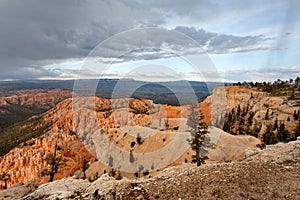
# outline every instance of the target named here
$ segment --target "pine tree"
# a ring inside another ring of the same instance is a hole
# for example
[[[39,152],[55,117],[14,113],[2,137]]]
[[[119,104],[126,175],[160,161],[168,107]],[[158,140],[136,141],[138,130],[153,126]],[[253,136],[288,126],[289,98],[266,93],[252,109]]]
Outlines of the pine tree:
[[[57,153],[57,151],[59,148],[57,144],[56,142],[54,149],[54,153],[52,155],[51,153],[46,156],[46,161],[47,163],[50,167],[50,169],[44,169],[41,173],[42,177],[43,176],[49,175],[49,182],[52,182],[54,179],[54,175],[59,172],[58,171],[59,166],[63,164],[64,163],[63,158],[62,156],[58,156]]]
[[[269,109],[267,109],[267,111],[265,115],[265,120],[268,120],[269,118]]]
[[[288,142],[290,139],[290,134],[288,130],[286,130],[285,125],[284,123],[281,123],[279,127],[278,134],[278,140],[282,142]]]
[[[204,117],[202,113],[199,110],[199,108],[197,104],[192,104],[190,110],[192,111],[191,112],[188,118],[187,124],[190,128],[191,138],[190,143],[191,147],[195,152],[196,153],[195,158],[196,163],[197,161],[197,166],[199,166],[203,163],[204,159],[200,154],[200,149],[202,146],[204,142],[205,137],[208,132],[208,127],[206,123],[204,122],[203,121]]]
[[[268,145],[277,143],[277,139],[275,135],[273,129],[272,131],[272,126],[267,126],[266,132],[263,135],[263,140],[264,144]]]
[[[239,106],[238,104],[237,111],[237,115],[239,118],[241,111],[240,104]]]
[[[299,121],[297,126],[295,130],[295,140],[298,138],[296,137],[300,137],[300,121]]]
[[[112,167],[108,174],[109,176],[114,177],[115,177],[117,172],[115,172],[117,171],[113,168]]]
[[[278,128],[278,120],[277,117],[274,123],[273,130],[279,129]]]
[[[255,113],[251,111],[249,114],[248,121],[248,125],[251,126],[252,126],[253,122],[253,118],[255,114]]]
[[[84,158],[82,165],[82,170],[84,175],[84,179],[86,179],[86,172],[85,174],[86,171],[89,167],[88,161]]]
[[[229,133],[230,131],[230,124],[231,114],[230,113],[226,113],[225,118],[225,120],[223,128],[224,131]]]
[[[140,135],[140,133],[138,133],[137,136],[136,140],[139,145],[141,145],[143,143],[142,138]]]
[[[7,173],[3,173],[1,174],[0,175],[0,180],[4,182],[4,186],[3,189],[7,189],[7,182],[9,178],[9,175]]]
[[[295,88],[293,86],[292,90],[291,95],[289,98],[289,100],[294,100],[295,98]]]
[[[295,83],[298,87],[298,85],[300,81],[300,77],[298,77],[295,79]]]

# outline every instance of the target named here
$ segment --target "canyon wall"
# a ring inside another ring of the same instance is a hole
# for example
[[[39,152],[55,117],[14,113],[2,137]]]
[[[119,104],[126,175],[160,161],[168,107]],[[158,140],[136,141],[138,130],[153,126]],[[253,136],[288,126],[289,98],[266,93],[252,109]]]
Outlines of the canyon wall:
[[[28,181],[33,181],[37,183],[42,183],[47,181],[48,177],[42,177],[40,172],[48,166],[45,160],[47,155],[53,151],[53,148],[56,143],[62,147],[60,154],[65,158],[66,162],[59,169],[59,173],[54,177],[57,179],[68,176],[72,174],[81,167],[84,158],[91,162],[97,159],[97,154],[94,141],[94,136],[102,132],[116,145],[128,151],[139,152],[150,152],[162,147],[172,140],[173,134],[176,130],[187,131],[187,126],[180,128],[182,120],[187,118],[189,114],[189,106],[172,106],[156,104],[151,100],[133,99],[121,99],[111,100],[94,97],[89,97],[79,98],[75,97],[74,99],[67,99],[59,103],[53,108],[41,115],[39,124],[47,124],[48,129],[44,135],[30,140],[13,149],[7,154],[0,158],[0,173],[8,173],[10,177],[8,184],[10,186],[16,183],[24,183]],[[270,109],[270,117],[269,124],[276,117],[281,120],[286,120],[287,116],[292,115],[295,109],[299,108],[293,102],[284,100],[282,97],[270,97],[265,93],[252,90],[248,88],[234,87],[219,87],[214,89],[213,95],[199,104],[200,108],[204,115],[206,122],[216,126],[221,126],[226,113],[234,108],[238,105],[242,108],[249,106],[249,111],[254,112],[254,125],[264,125],[263,115],[265,114],[266,109]],[[250,148],[255,148],[260,141],[250,136],[244,137],[234,137],[223,132],[217,129],[211,129],[212,131],[219,132],[219,139],[223,141],[217,141],[218,148],[210,154],[211,159],[216,162],[232,161],[245,156],[245,149]],[[141,145],[131,146],[132,142],[137,142],[136,135],[127,134],[123,129],[127,127],[136,127],[140,130],[144,127],[155,130],[155,137],[148,139],[146,137]],[[182,157],[174,162],[176,165],[186,161],[191,162],[192,152],[189,148]],[[92,176],[95,172],[103,173],[104,166],[95,165],[99,169],[88,173]],[[222,140],[230,142],[234,147],[231,148]],[[22,99],[22,102],[31,102],[35,100],[26,101]],[[296,122],[292,121],[288,123],[294,124]],[[238,155],[235,154],[238,148]]]
[[[240,125],[241,129],[248,129],[254,132],[257,137],[262,137],[268,126],[273,126],[277,119],[279,126],[282,122],[288,131],[292,133],[298,124],[298,120],[293,117],[294,112],[300,110],[300,100],[289,100],[288,97],[282,96],[272,96],[266,92],[262,92],[254,88],[234,86],[228,86],[224,87],[218,87],[214,89],[212,96],[207,98],[204,102],[212,103],[212,124],[221,128],[224,126],[226,117],[233,109],[235,113],[240,112],[241,114],[231,128],[235,129]],[[251,114],[251,125],[247,124],[250,116]],[[238,133],[237,129],[233,131]],[[244,130],[242,134],[246,133]]]
[[[1,92],[0,95],[0,114],[10,114],[10,107],[16,107],[18,108],[23,107],[30,108],[34,108],[42,110],[47,110],[53,107],[58,103],[67,98],[69,98],[72,96],[72,92],[67,90],[55,89],[50,90],[42,89],[34,89],[32,90],[18,90],[6,92]]]

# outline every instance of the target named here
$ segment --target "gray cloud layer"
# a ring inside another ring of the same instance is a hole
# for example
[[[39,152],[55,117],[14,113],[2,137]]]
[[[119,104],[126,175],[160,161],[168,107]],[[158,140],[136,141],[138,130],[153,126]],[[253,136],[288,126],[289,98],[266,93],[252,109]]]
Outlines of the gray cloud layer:
[[[178,0],[172,1],[126,1],[122,0],[112,1],[107,0],[103,1],[81,0],[53,0],[49,1],[35,0],[20,1],[10,0],[1,0],[0,5],[0,79],[36,78],[44,76],[53,77],[57,76],[56,72],[46,70],[39,67],[60,60],[74,58],[82,58],[88,55],[93,48],[102,41],[117,33],[134,28],[151,26],[166,27],[172,18],[176,19],[178,17],[209,21],[213,19],[207,17],[209,11],[214,12],[217,18],[220,14],[221,4],[214,3],[214,1],[202,3],[198,1],[193,1],[187,2]],[[197,41],[204,50],[210,53],[226,53],[259,50],[270,48],[269,38],[262,35],[236,36],[210,32],[203,29],[182,26],[173,29],[185,34]],[[115,57],[122,48],[126,48],[126,45],[134,45],[137,49],[143,46],[144,42],[151,43],[155,46],[159,46],[164,44],[157,44],[157,40],[161,42],[160,38],[165,36],[156,35],[153,37],[152,33],[148,33],[151,40],[147,41],[140,41],[138,35],[132,36],[131,40],[126,42],[112,43],[103,48],[107,57]],[[149,53],[137,52],[126,59],[151,59],[172,56],[163,52],[155,50]],[[185,51],[190,54],[188,44],[184,44],[174,39],[173,46],[167,47],[177,51]],[[235,4],[240,7],[243,4]]]

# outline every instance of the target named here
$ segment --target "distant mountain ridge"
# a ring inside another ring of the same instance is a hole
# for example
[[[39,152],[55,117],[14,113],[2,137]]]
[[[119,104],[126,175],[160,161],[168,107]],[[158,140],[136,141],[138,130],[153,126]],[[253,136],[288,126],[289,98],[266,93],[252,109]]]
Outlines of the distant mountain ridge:
[[[201,101],[211,94],[212,89],[223,84],[224,83],[212,82],[203,82],[180,80],[182,81],[153,82],[140,81],[131,79],[85,79],[79,80],[34,80],[22,81],[0,82],[0,93],[11,90],[38,89],[55,89],[71,90],[81,94],[82,95],[95,95],[104,98],[140,98],[153,100],[156,103],[173,105],[188,104],[193,101],[189,98],[185,98],[180,104],[178,101],[177,96],[191,96],[184,93],[193,90],[198,101]],[[131,88],[137,88],[137,90],[132,93]],[[118,93],[114,93],[117,85]]]

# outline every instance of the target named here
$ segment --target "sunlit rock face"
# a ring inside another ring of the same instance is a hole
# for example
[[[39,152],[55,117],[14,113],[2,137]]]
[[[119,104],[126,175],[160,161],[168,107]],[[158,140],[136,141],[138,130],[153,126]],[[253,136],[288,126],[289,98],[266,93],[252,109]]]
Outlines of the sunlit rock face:
[[[105,155],[104,160],[99,156],[103,154],[103,146],[99,145],[103,141],[99,136],[106,138],[108,143],[115,146],[128,154],[125,155],[125,161],[130,162],[130,151],[134,154],[136,159],[138,154],[146,154],[157,151],[171,144],[177,133],[181,133],[185,140],[190,135],[186,122],[190,113],[189,106],[173,106],[157,104],[150,100],[136,99],[129,98],[112,100],[95,97],[73,97],[60,102],[53,108],[42,114],[39,120],[38,126],[47,125],[48,128],[42,136],[30,140],[11,151],[0,159],[0,173],[7,173],[11,176],[8,185],[10,186],[16,183],[25,183],[30,180],[39,183],[47,182],[49,178],[40,176],[42,170],[48,167],[45,160],[47,154],[51,153],[56,143],[62,148],[58,153],[64,156],[66,162],[59,169],[59,173],[55,174],[55,179],[70,176],[81,167],[84,158],[91,162],[91,166],[87,171],[87,176],[92,177],[103,174],[104,170],[109,171],[109,154]],[[255,151],[256,146],[261,141],[251,136],[232,136],[218,129],[222,127],[222,118],[225,113],[238,105],[242,108],[249,105],[250,110],[255,113],[253,123],[263,127],[268,123],[273,123],[274,117],[265,122],[262,118],[268,108],[280,120],[285,120],[289,115],[291,119],[288,128],[292,129],[296,123],[292,119],[293,110],[299,107],[295,107],[292,101],[288,101],[281,97],[270,97],[265,93],[241,87],[219,87],[214,90],[212,95],[199,104],[200,109],[204,115],[204,121],[218,128],[209,128],[209,138],[214,147],[207,154],[208,158],[207,162],[221,162],[237,160],[246,156],[248,151]],[[176,165],[191,161],[193,152],[187,145],[185,150],[182,154],[164,159],[167,166]],[[136,143],[138,133],[142,138],[141,144]],[[154,168],[159,168],[162,162],[156,161]],[[118,165],[118,156],[113,162]],[[169,155],[176,155],[169,151]]]
[[[65,99],[69,98],[72,96],[72,92],[67,90],[55,89],[50,90],[42,89],[33,89],[31,90],[19,90],[8,92],[0,92],[0,114],[11,114],[10,108],[11,110],[12,108],[10,107],[16,107],[20,108],[24,107],[27,108],[31,108],[43,110],[47,110],[53,107],[58,103]]]

